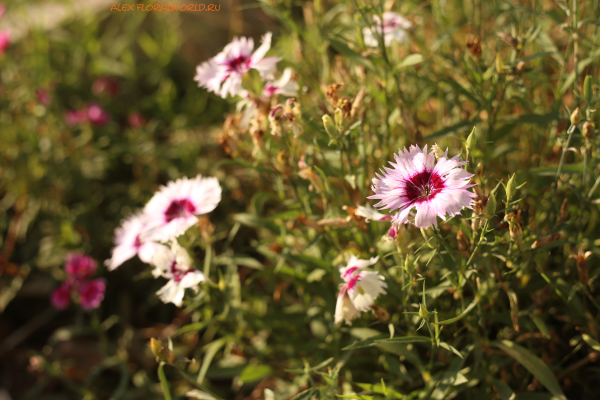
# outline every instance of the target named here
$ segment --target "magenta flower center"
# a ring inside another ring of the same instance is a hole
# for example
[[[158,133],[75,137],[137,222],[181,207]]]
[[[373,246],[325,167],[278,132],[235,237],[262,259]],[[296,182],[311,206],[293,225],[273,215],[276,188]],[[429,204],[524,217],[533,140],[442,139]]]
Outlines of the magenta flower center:
[[[361,275],[360,273],[351,277],[347,284],[348,286],[348,290],[351,290],[355,288],[357,284],[361,277]]]
[[[406,181],[406,196],[411,203],[419,203],[431,200],[445,187],[445,181],[440,175],[435,172],[426,170],[414,175]]]
[[[342,277],[343,279],[347,279],[350,276],[356,271],[359,269],[358,267],[354,266],[349,268],[348,268],[345,272]]]
[[[177,269],[177,262],[173,261],[170,268],[170,273],[172,274],[173,278],[176,282],[180,282],[183,278],[189,271],[184,271]]]
[[[248,56],[242,55],[241,55],[228,61],[227,64],[229,72],[236,72],[242,74],[248,69],[248,64],[250,60]]]
[[[166,222],[170,222],[175,219],[182,217],[186,217],[193,214],[196,210],[196,208],[192,202],[187,199],[181,199],[177,200],[173,200],[165,212],[165,216]]]

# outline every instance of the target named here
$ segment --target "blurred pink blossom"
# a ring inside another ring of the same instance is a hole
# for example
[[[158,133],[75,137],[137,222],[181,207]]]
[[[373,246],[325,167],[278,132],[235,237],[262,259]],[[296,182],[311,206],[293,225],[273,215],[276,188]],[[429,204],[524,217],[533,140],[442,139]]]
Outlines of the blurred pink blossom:
[[[90,103],[87,108],[87,118],[93,125],[100,126],[106,125],[110,120],[110,115],[97,103]]]
[[[100,77],[95,80],[92,85],[92,91],[96,96],[107,95],[111,97],[115,96],[120,91],[120,87],[119,83],[115,79],[104,77]]]
[[[85,111],[81,110],[66,110],[64,118],[65,118],[65,122],[70,126],[74,126],[80,124],[78,123],[84,122],[87,118],[87,114]]]
[[[9,30],[2,30],[4,31],[0,31],[0,55],[1,55],[9,48],[11,39],[11,34]]]
[[[80,253],[69,253],[66,258],[65,272],[73,278],[80,281],[89,278],[95,271],[97,267],[97,262],[90,257],[84,254]]]
[[[132,128],[139,128],[143,127],[146,123],[145,119],[144,118],[141,114],[136,112],[129,115],[129,123]]]
[[[36,96],[39,102],[44,105],[48,105],[50,101],[50,95],[47,89],[37,89],[36,94]]]
[[[95,279],[84,282],[80,285],[78,289],[79,299],[81,305],[84,310],[88,311],[98,307],[104,298],[104,295],[106,287],[105,281],[102,279]]]
[[[87,255],[80,253],[69,253],[66,257],[65,271],[68,277],[63,281],[59,287],[55,289],[51,295],[51,304],[56,308],[60,310],[67,308],[70,302],[72,293],[77,293],[79,301],[83,309],[87,311],[98,307],[103,299],[106,286],[104,279],[98,279],[88,280],[93,274],[97,267],[97,262]]]
[[[6,10],[6,5],[2,3],[0,3],[0,20],[4,14]]]
[[[67,308],[70,302],[71,298],[71,290],[70,285],[65,282],[63,284],[54,290],[51,296],[51,302],[54,307],[60,310]]]

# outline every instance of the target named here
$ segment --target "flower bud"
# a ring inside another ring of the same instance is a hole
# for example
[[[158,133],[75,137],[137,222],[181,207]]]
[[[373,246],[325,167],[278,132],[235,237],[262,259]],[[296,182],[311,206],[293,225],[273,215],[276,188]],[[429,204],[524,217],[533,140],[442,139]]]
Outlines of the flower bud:
[[[476,143],[476,135],[475,137],[476,128],[474,127],[472,131],[468,137],[466,141],[466,147],[468,151],[472,151],[475,147]]]
[[[496,69],[498,74],[505,72],[503,71],[505,65],[502,60],[500,56],[501,55],[497,53],[496,56]]]
[[[426,321],[429,321],[430,313],[423,304],[419,304],[420,308],[419,309],[419,317]]]
[[[165,362],[168,364],[172,364],[176,361],[176,357],[172,351],[168,348],[164,347],[163,343],[158,340],[154,338],[151,338],[149,345],[153,354],[156,358],[157,362]]]
[[[354,120],[358,114],[363,104],[366,93],[366,88],[362,87],[356,96],[352,104],[350,115],[351,120]]]
[[[434,144],[432,147],[435,157],[439,160],[440,158],[444,156],[444,152],[441,149],[437,144]]]
[[[476,173],[476,177],[480,180],[482,180],[483,176],[483,165],[480,163],[477,164]]]
[[[492,193],[488,199],[487,202],[485,209],[485,215],[487,219],[490,219],[494,217],[496,213],[496,209],[497,203],[494,192]]]
[[[593,81],[592,77],[588,75],[585,79],[584,84],[584,97],[588,105],[592,105],[593,97],[593,91],[592,87],[593,85]]]
[[[581,115],[580,110],[579,108],[576,108],[571,115],[570,118],[571,125],[578,125],[581,119]]]
[[[518,244],[521,242],[522,238],[522,229],[519,223],[513,218],[512,218],[509,223],[510,237],[512,241]]]
[[[583,136],[588,140],[592,140],[594,135],[594,124],[588,121],[586,121],[583,125]]]
[[[333,121],[329,115],[323,115],[322,119],[324,127],[327,133],[332,139],[336,139],[338,135],[338,134],[337,130]]]
[[[547,235],[537,240],[532,244],[531,248],[533,249],[540,248],[547,245],[560,239],[560,233],[552,233],[554,234]]]
[[[516,66],[515,70],[515,74],[518,75],[522,75],[525,70],[526,64],[524,61],[520,61]]]
[[[561,222],[565,221],[568,215],[568,200],[565,198],[560,209],[560,222]]]
[[[335,125],[336,125],[338,132],[342,132],[343,130],[343,113],[342,109],[338,108],[336,108],[334,114]]]
[[[508,201],[515,195],[517,188],[515,174],[513,174],[513,175],[509,180],[506,186],[506,190],[507,200]]]

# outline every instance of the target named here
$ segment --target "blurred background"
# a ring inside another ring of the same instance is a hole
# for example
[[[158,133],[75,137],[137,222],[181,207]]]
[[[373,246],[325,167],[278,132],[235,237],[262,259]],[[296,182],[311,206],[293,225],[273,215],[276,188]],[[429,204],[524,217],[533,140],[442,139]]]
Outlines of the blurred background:
[[[149,383],[144,370],[157,368],[146,344],[150,337],[171,336],[171,322],[178,312],[174,306],[161,303],[153,294],[163,283],[137,275],[146,268],[137,260],[110,275],[101,265],[110,255],[114,230],[121,219],[143,206],[159,185],[176,178],[212,172],[211,166],[224,155],[215,138],[214,129],[231,105],[199,88],[193,80],[196,65],[218,53],[236,34],[257,39],[274,25],[273,20],[248,1],[216,0],[219,12],[110,12],[113,2],[104,0],[44,1],[5,1],[6,10],[0,22],[0,31],[10,31],[10,45],[0,58],[0,304],[0,399],[107,398],[128,394],[131,376],[141,389]],[[107,291],[102,308],[87,314],[73,305],[65,311],[54,310],[48,301],[52,291],[64,277],[63,265],[66,253],[76,250],[91,255],[100,265],[96,274],[107,279]],[[239,179],[220,175],[219,179],[225,187],[225,197],[211,219],[225,218],[223,210],[245,207]],[[35,363],[35,353],[61,362],[42,366]],[[139,390],[126,398],[156,398],[156,394]]]

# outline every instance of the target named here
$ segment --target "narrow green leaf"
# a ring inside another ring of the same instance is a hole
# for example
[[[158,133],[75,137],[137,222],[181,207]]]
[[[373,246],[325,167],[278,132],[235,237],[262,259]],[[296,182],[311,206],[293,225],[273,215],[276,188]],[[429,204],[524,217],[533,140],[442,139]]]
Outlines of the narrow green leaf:
[[[161,388],[162,386],[163,393],[165,400],[170,400],[172,399],[169,388],[167,379],[164,372],[164,367],[165,363],[161,362],[159,365],[158,370],[158,376],[161,383]]]
[[[349,350],[374,346],[376,340],[383,339],[388,337],[389,336],[385,334],[381,334],[375,336],[363,339],[356,342],[346,347],[342,348],[342,350]]]
[[[600,343],[591,337],[587,334],[582,334],[582,337],[585,342],[596,351],[600,351]]]
[[[319,394],[320,394],[318,389],[316,388],[310,388],[300,393],[292,398],[291,400],[312,400],[314,396],[318,399],[320,397]]]
[[[375,340],[376,343],[384,343],[382,342],[388,343],[392,342],[397,343],[408,343],[423,342],[427,342],[431,343],[432,339],[430,337],[422,336],[407,336],[405,337],[398,337],[382,339]]]
[[[268,375],[272,372],[272,368],[268,365],[249,365],[244,368],[239,377],[242,383],[245,383],[257,381],[262,379]]]
[[[497,347],[513,358],[526,368],[531,374],[533,374],[544,387],[560,400],[567,400],[555,376],[546,364],[539,358],[528,350],[508,340],[501,340],[492,344]]]
[[[452,323],[460,320],[466,316],[471,310],[475,308],[477,302],[475,299],[461,314],[453,318],[442,321],[436,324],[443,325],[444,325]]]
[[[225,337],[212,342],[206,346],[206,353],[203,359],[202,364],[200,370],[198,374],[197,381],[200,385],[202,383],[210,365],[214,357],[220,348],[224,346],[227,342],[229,338]]]
[[[503,382],[499,380],[495,379],[493,383],[499,395],[502,400],[515,400],[516,396],[513,390],[507,385]]]
[[[455,132],[460,131],[467,127],[471,127],[479,121],[477,119],[472,121],[462,121],[458,123],[441,129],[431,134],[427,135],[424,139],[429,140],[445,136]]]
[[[404,58],[394,69],[392,73],[394,73],[404,68],[418,64],[422,62],[424,57],[420,54],[411,54]]]

